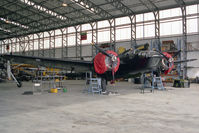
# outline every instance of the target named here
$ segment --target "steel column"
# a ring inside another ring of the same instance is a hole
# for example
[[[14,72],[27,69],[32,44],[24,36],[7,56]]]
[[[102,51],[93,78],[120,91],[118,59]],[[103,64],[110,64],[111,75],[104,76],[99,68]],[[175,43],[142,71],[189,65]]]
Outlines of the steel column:
[[[60,30],[62,34],[62,52],[61,50],[62,54],[62,58],[67,58],[68,56],[68,28],[62,28],[64,29],[60,29]]]
[[[131,49],[132,47],[135,51],[136,41],[136,15],[131,15],[133,16],[129,16],[131,23]]]
[[[43,33],[39,33],[37,34],[38,38],[38,56],[44,57],[42,56],[44,56],[44,33],[42,32]]]
[[[159,16],[159,11],[154,11],[153,14],[154,14],[155,22],[155,39],[158,39],[159,41],[160,37],[160,23],[159,19],[160,21]]]
[[[92,43],[97,44],[98,44],[98,23],[96,22],[92,22],[94,23],[90,23],[90,24],[92,28]],[[97,52],[94,46],[92,44],[92,57],[94,57],[95,56]]]
[[[19,42],[19,54],[24,55],[25,53],[25,37],[20,37],[18,38]]]
[[[111,19],[109,20],[110,28],[110,38],[111,50],[116,51],[116,46],[115,48],[116,43],[115,45],[116,37],[116,31],[115,24],[116,26],[115,21],[115,19]]]
[[[183,32],[182,41],[183,39],[181,52],[182,50],[181,55],[182,60],[186,60],[187,58],[187,22],[186,9],[186,5],[184,1],[185,0],[175,0],[177,4],[181,7],[182,17],[182,28]],[[186,62],[182,64],[181,65],[181,69],[183,70],[181,70],[183,73],[183,77],[181,78],[185,79],[187,76],[187,64]]]
[[[28,37],[28,55],[33,56],[34,56],[34,34],[30,35]]]
[[[11,53],[15,52],[16,46],[15,44],[17,44],[13,41],[16,41],[15,38],[11,38],[9,39],[10,41],[10,47],[11,51],[10,49]]]
[[[183,44],[182,42],[183,46],[182,53],[183,58],[181,59],[186,60],[187,58],[187,25],[186,10],[186,6],[182,6],[181,8],[182,12],[182,20],[183,34]],[[183,79],[187,77],[187,63],[184,63],[183,67],[184,71],[183,75]]]
[[[81,58],[82,56],[82,49],[81,45],[82,41],[81,42],[80,34],[82,30],[81,25],[77,25],[79,26],[75,26],[76,34],[76,58]]]
[[[55,30],[50,31],[48,32],[49,34],[49,55],[47,56],[51,57],[55,57]]]

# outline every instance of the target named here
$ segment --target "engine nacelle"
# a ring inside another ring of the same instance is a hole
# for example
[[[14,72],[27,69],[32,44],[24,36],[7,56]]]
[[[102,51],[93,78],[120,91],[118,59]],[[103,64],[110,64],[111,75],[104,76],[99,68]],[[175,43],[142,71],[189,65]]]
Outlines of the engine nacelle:
[[[117,55],[118,57],[117,53],[116,53],[113,51],[107,50],[109,51],[105,51],[109,54],[114,56],[112,57],[117,59],[112,59],[109,57],[99,52],[95,57],[94,60],[94,64],[95,72],[99,74],[103,74],[107,71],[112,71],[112,67],[114,70],[114,72],[117,72],[119,68],[120,62],[119,56],[118,58]],[[116,61],[113,61],[114,60]]]

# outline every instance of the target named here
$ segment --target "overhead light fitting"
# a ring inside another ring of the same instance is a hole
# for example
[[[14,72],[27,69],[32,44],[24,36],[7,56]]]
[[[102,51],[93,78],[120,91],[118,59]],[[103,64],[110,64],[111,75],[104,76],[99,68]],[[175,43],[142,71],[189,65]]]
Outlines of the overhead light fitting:
[[[66,3],[62,3],[62,6],[65,7],[68,5]]]
[[[8,20],[8,16],[7,19],[4,21],[8,24],[11,22]]]
[[[63,8],[64,7],[68,6],[66,2],[66,0],[64,0],[62,4]]]
[[[94,8],[90,7],[88,7],[90,6],[85,3],[81,1],[77,0],[71,0],[72,2],[85,9],[91,13],[95,13],[96,12]]]

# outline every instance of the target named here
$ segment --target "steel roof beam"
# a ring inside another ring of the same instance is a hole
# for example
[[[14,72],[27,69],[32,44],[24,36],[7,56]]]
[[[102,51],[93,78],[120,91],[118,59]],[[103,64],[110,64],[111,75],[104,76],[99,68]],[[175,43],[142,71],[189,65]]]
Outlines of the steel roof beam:
[[[125,5],[119,0],[105,0],[108,2],[114,7],[115,7],[121,11],[123,13],[125,13],[128,17],[130,15],[134,15],[135,13],[129,8]]]
[[[157,6],[152,2],[150,1],[152,0],[139,0],[140,2],[152,12],[158,11],[159,10]]]
[[[109,18],[112,17],[110,18],[114,17],[109,13],[103,9],[96,5],[92,2],[88,0],[71,0],[75,3],[79,3],[78,4],[83,6],[84,8],[89,10],[95,14],[96,14],[101,17]],[[84,5],[80,4],[83,3],[84,3]]]
[[[68,26],[72,26],[77,25],[88,23],[99,21],[105,20],[113,18],[113,17],[109,16],[111,17],[105,17],[97,18],[93,20],[90,20],[82,22],[78,21],[80,22],[74,22],[74,21],[70,23],[63,23],[63,25],[55,24],[53,25],[55,26],[47,26],[46,28],[40,29],[42,28],[38,29],[36,28],[33,30],[28,32],[24,32],[23,34],[21,33],[20,35],[0,36],[0,40],[3,40],[8,38],[17,37],[22,35],[26,35],[33,34],[41,32],[48,31],[60,28],[64,28]],[[174,5],[164,6],[159,7],[158,6],[159,10],[163,10],[167,9],[176,8],[180,6],[177,4],[172,4]],[[185,5],[186,3],[187,7],[188,5],[199,4],[199,1],[198,0],[196,1],[186,1]],[[147,8],[137,12],[134,12],[137,14],[151,12],[149,11],[152,11]],[[127,15],[125,14],[121,14],[117,15],[114,15],[114,18],[123,17]],[[8,4],[8,5],[10,4],[3,1],[4,3],[2,3],[1,1],[0,6],[4,6],[4,4]],[[31,12],[35,14],[37,12],[33,11],[29,11],[25,9],[23,9],[27,12]],[[102,4],[99,6],[103,5],[106,5],[107,3],[106,4]],[[70,11],[68,12],[64,12],[66,13],[70,13]],[[42,19],[42,17],[40,16],[38,17]],[[133,6],[130,6],[130,8],[132,7],[133,9]],[[53,22],[51,19],[50,21],[53,23]],[[47,23],[48,22],[42,21],[43,22]],[[76,10],[79,11],[83,11],[81,10]],[[14,3],[17,1],[12,2]],[[110,4],[109,2],[108,4]],[[27,8],[29,8],[28,6]],[[31,17],[33,17],[32,15]],[[14,28],[16,28],[15,26]]]
[[[5,11],[6,9],[8,13],[9,12],[10,15],[8,17],[7,13],[3,13],[5,14],[3,16],[5,19],[7,15],[8,21],[11,20],[21,24],[26,25],[33,28],[35,28],[37,27],[34,27],[34,23],[37,23],[33,21],[36,21],[24,15],[16,13],[16,12],[8,10],[10,9],[5,8],[1,10],[3,10]],[[45,24],[38,23],[36,24],[43,25]],[[1,8],[0,6],[0,11],[1,9]],[[19,21],[20,20],[22,21]],[[28,24],[30,25],[27,25]]]
[[[48,19],[53,17],[50,17],[46,18],[47,21],[50,23],[46,23],[46,21],[43,22],[44,23],[46,24],[42,26],[40,25],[36,25],[37,28],[33,28],[32,30],[35,30],[33,31],[40,29],[40,28],[43,29],[44,28],[45,30],[48,25],[53,25],[54,23],[55,27],[56,25],[57,27],[60,22],[59,23],[56,21],[50,20]],[[38,21],[34,21],[30,23],[38,22],[42,22],[44,20],[46,20],[44,19],[42,18],[41,17]],[[19,34],[21,30],[17,31],[14,32]],[[19,10],[23,11],[24,8],[20,6],[22,8]],[[29,32],[27,30],[26,31],[22,31],[22,35],[24,32]],[[43,15],[38,13],[37,13],[39,15]],[[31,32],[31,29],[28,30]],[[64,20],[63,24],[65,22]]]
[[[20,10],[18,10],[15,13],[20,11],[25,11],[23,9],[26,9],[28,7],[24,8],[20,5],[17,4],[16,5],[20,6]],[[39,21],[32,21],[30,23],[39,22]],[[37,27],[41,25],[38,25],[38,23],[36,23],[37,25]],[[31,13],[34,14],[35,12],[33,13],[31,10]],[[43,19],[43,17],[41,18],[41,16],[39,16],[40,18]],[[26,10],[26,12],[30,10]],[[16,10],[18,7],[16,7]],[[41,15],[40,13],[39,15]],[[35,19],[37,19],[36,17]],[[46,23],[44,23],[45,25]],[[16,32],[18,32],[17,30]],[[22,18],[23,19],[23,17]],[[48,20],[49,21],[49,20]],[[26,24],[27,24],[27,23]],[[28,23],[29,24],[29,23]]]
[[[92,19],[87,16],[87,18],[84,18],[84,21],[87,21],[88,19]],[[44,21],[47,26],[48,25],[53,25],[50,23],[51,24],[46,24],[46,22]],[[85,16],[83,13],[79,13],[81,16],[83,14]],[[70,8],[75,9],[73,7]],[[49,17],[46,19],[50,18],[52,17]],[[43,21],[42,19],[39,21]],[[58,21],[54,22],[54,23],[58,23],[56,22]],[[40,28],[41,28],[40,24],[39,27]],[[65,25],[65,20],[64,23]],[[63,14],[65,14],[64,12]],[[40,13],[39,15],[41,15]],[[43,2],[43,1],[42,0],[42,2]],[[57,6],[57,8],[58,8],[58,7]],[[53,10],[54,10],[54,9],[53,8]],[[74,20],[73,21],[74,23]],[[53,23],[53,22],[52,21],[52,23]],[[61,26],[61,25],[60,24],[60,26]]]

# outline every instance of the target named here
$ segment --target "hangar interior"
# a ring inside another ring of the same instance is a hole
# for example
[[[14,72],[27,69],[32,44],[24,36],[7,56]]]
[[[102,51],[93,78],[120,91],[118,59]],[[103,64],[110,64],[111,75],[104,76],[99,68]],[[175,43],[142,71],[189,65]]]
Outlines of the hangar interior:
[[[175,74],[171,73],[162,79],[171,81],[172,85],[175,79],[185,80],[189,79],[191,83],[194,82],[191,86],[182,88],[175,88],[168,84],[165,91],[158,90],[153,93],[148,93],[140,94],[141,84],[134,84],[131,80],[119,81],[114,85],[108,83],[107,87],[109,91],[118,92],[111,95],[101,95],[82,92],[85,88],[85,80],[70,80],[58,81],[66,87],[65,91],[52,92],[57,94],[51,94],[44,91],[34,95],[20,95],[24,92],[34,89],[39,86],[30,82],[24,82],[22,88],[18,89],[14,83],[7,80],[0,82],[0,118],[0,132],[8,133],[13,131],[20,132],[61,132],[115,132],[135,132],[139,133],[144,132],[177,132],[194,133],[198,132],[199,114],[198,102],[199,65],[199,0],[2,0],[0,3],[0,55],[16,55],[34,57],[40,57],[67,60],[76,60],[92,61],[99,51],[93,44],[105,49],[114,51],[119,53],[121,48],[127,50],[132,48],[135,52],[136,47],[143,44],[149,44],[149,50],[153,51],[158,50],[174,53],[181,52],[177,58],[181,60],[198,59],[194,61],[182,63],[175,68],[177,72]]]

